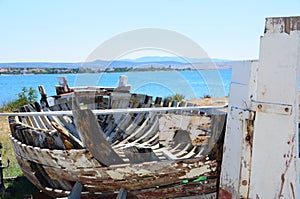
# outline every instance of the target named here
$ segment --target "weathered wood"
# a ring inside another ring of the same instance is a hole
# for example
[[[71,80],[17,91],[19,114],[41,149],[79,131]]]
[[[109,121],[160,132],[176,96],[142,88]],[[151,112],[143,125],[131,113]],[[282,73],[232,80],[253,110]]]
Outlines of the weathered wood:
[[[56,123],[52,121],[51,123],[56,130],[61,133],[61,138],[63,142],[66,149],[79,149],[83,148],[83,143],[70,133],[67,130],[60,126]]]
[[[226,127],[226,114],[225,112],[223,113],[215,114],[211,116],[211,123],[213,124],[211,128],[211,137],[208,142],[208,149],[205,153],[204,155],[208,155],[208,154],[216,156],[222,156],[222,154],[218,154],[221,152],[219,150],[223,148],[221,147],[223,143]]]
[[[164,99],[163,103],[163,107],[169,107],[170,100],[166,98],[167,99]]]
[[[130,101],[129,107],[132,108],[141,108],[144,104],[148,104],[144,102],[147,100],[147,96],[146,95],[138,94],[132,94]],[[148,102],[149,104],[149,101]]]
[[[213,199],[217,198],[216,195],[216,178],[211,178],[213,179],[208,179],[204,181],[196,182],[190,182],[186,184],[180,183],[172,184],[172,186],[160,186],[147,189],[135,190],[127,191],[127,198],[141,198],[162,199],[169,198],[192,199]],[[92,191],[88,192],[82,192],[81,199],[93,199],[95,198],[100,199],[116,199],[118,192],[104,192],[100,193],[96,191]],[[45,189],[47,190],[43,190],[43,192],[48,193],[53,196],[60,197],[68,196],[69,192],[64,190],[50,190],[50,188]],[[90,186],[84,186],[89,190]]]
[[[64,116],[57,116],[57,118],[69,132],[77,138],[79,139],[79,137],[78,133],[76,129],[76,127],[73,121],[73,117],[72,119],[71,116],[66,116],[66,115]],[[61,104],[59,105],[58,105],[54,107],[52,107],[52,110],[60,111],[62,110],[66,110],[69,108],[65,105],[67,104]],[[53,122],[55,122],[54,120]]]
[[[150,107],[152,103],[152,98],[154,97],[146,95],[144,102],[144,103],[146,107]]]
[[[82,190],[83,187],[81,182],[76,182],[71,191],[70,196],[69,194],[68,199],[79,199],[81,198],[81,194]]]
[[[45,192],[62,196],[67,196],[75,183],[80,181],[84,185],[83,194],[90,192],[102,193],[103,197],[114,195],[121,189],[126,189],[129,199],[137,196],[141,198],[155,195],[161,198],[216,191],[215,178],[212,183],[208,180],[202,183],[191,183],[188,187],[185,183],[201,177],[216,178],[216,161],[201,157],[205,144],[194,144],[196,135],[210,137],[209,130],[203,134],[199,125],[200,109],[206,108],[211,109],[216,106],[203,107],[192,105],[188,107],[176,101],[164,100],[163,105],[160,98],[156,98],[155,103],[152,103],[152,97],[146,95],[129,93],[126,85],[121,84],[119,89],[108,89],[96,87],[75,88],[75,92],[71,92],[57,96],[51,98],[51,107],[36,107],[37,112],[33,112],[32,107],[28,106],[30,112],[17,113],[20,118],[19,122],[17,117],[11,117],[11,127],[14,132],[11,138],[15,152],[21,165],[27,163],[27,167],[22,168],[25,174]],[[175,125],[165,126],[171,131],[170,143],[161,143],[159,139],[161,127],[159,120],[164,115],[182,114],[180,123],[175,117]],[[98,110],[80,110],[79,103],[85,107],[92,108]],[[73,136],[78,130],[82,143]],[[205,187],[208,183],[210,187],[208,191]],[[24,171],[29,166],[32,170]],[[41,128],[51,129],[48,131]]]
[[[143,132],[142,136],[141,136],[133,141],[133,143],[141,143],[139,142],[145,143],[150,139],[154,137],[157,133],[158,136],[158,115],[157,117],[156,113],[149,113],[148,118],[150,119],[147,122],[147,128],[144,128],[144,132]]]
[[[14,138],[14,137],[10,136],[14,150],[16,155],[23,158],[34,162],[39,164],[46,165],[50,167],[63,168],[65,167],[72,170],[74,168],[84,168],[101,167],[102,165],[94,158],[90,152],[85,149],[57,150],[59,149],[43,149],[39,147],[35,147],[24,144]]]
[[[136,116],[132,115],[134,117],[131,121],[128,126],[125,130],[123,136],[123,140],[127,140],[127,141],[135,137],[140,131],[137,129],[140,129],[141,122],[144,121],[145,117],[145,114],[143,113],[139,113],[141,114],[134,115]]]
[[[178,101],[176,100],[172,100],[171,107],[177,107],[178,105]]]
[[[130,93],[114,92],[112,94],[111,92],[110,101],[110,105],[111,109],[115,109],[120,108],[118,109],[128,108],[131,95]]]
[[[49,107],[49,105],[47,99],[47,95],[43,85],[39,85],[38,88],[39,92],[41,96],[41,98],[40,102],[42,107]]]
[[[157,107],[161,106],[161,104],[162,98],[160,97],[156,97],[154,105]]]
[[[40,116],[33,116],[34,121],[35,120],[37,124],[36,128],[44,129],[48,129],[47,128],[44,123],[41,119]],[[34,105],[32,104],[30,104],[26,107],[28,107],[28,112],[35,112],[36,110]]]
[[[129,114],[123,114],[123,115],[120,121],[116,121],[116,125],[114,130],[111,131],[113,132],[103,132],[107,135],[109,135],[109,142],[113,145],[123,140],[123,137],[125,133],[126,128],[132,123],[131,115]]]
[[[117,191],[122,187],[128,190],[134,190],[144,188],[150,188],[156,186],[172,185],[174,183],[178,183],[182,180],[189,179],[195,179],[202,176],[215,176],[214,170],[215,166],[215,162],[211,161],[202,162],[198,160],[182,160],[178,161],[162,161],[154,163],[150,162],[142,164],[126,165],[121,165],[118,167],[108,167],[88,169],[83,168],[73,169],[71,170],[67,168],[60,169],[52,167],[44,167],[50,177],[56,179],[67,179],[72,181],[80,179],[86,186],[94,186],[91,190],[105,191]],[[60,177],[59,173],[64,173],[64,175]]]
[[[45,128],[45,129],[52,130],[54,129],[49,120],[46,116],[39,116],[39,117]],[[39,103],[35,102],[34,105],[34,109],[38,112],[44,112],[44,111]]]
[[[116,199],[126,199],[127,198],[127,194],[126,190],[127,189],[121,188],[118,194]]]
[[[139,163],[155,161],[159,161],[159,159],[152,150],[151,148],[140,148],[135,146],[131,146],[124,149],[124,152],[126,156],[130,161],[130,163],[135,164]]]
[[[63,87],[63,93],[67,93],[73,91],[69,88],[67,78],[68,77],[62,76],[58,77],[57,77],[59,85]]]
[[[25,116],[21,116],[20,119],[22,122],[30,126],[33,126],[33,124],[30,118],[31,117]],[[20,107],[19,111],[21,112],[25,112],[26,113],[27,112],[24,106]]]
[[[175,131],[174,134],[173,139],[172,139],[174,143],[173,145],[184,144],[191,144],[192,142],[191,138],[188,131],[186,130],[179,129]]]
[[[97,121],[95,116],[92,112],[92,111],[88,109],[84,110],[78,110],[78,109],[72,111],[74,116],[75,123],[78,129],[81,139],[86,147],[100,163],[106,165],[123,164],[124,162],[112,148],[110,144],[109,144],[104,136],[104,134]]]
[[[138,132],[134,132],[134,128],[131,127],[132,123],[131,124],[126,130],[124,135],[124,139],[120,142],[115,145],[114,144],[114,148],[122,147],[124,145],[130,143],[138,143],[142,141],[142,139],[144,143],[147,139],[148,140],[154,136],[158,131],[158,120],[156,115],[152,116],[148,116],[149,119],[145,128],[141,127],[144,131],[142,135],[138,138],[134,139],[134,138]],[[130,128],[132,129],[129,129]]]
[[[195,111],[194,115],[198,110],[205,109],[205,111],[215,109],[220,109],[227,108],[227,104],[226,106],[201,106],[181,107],[163,107],[143,108],[118,109],[92,110],[92,112],[96,115],[107,115],[119,113],[133,113],[152,112],[166,112],[187,111]],[[72,115],[72,111],[53,111],[49,112],[39,112],[21,113],[23,112],[17,113],[0,113],[0,116],[18,116],[22,117],[27,116],[37,116],[35,115],[44,116],[62,116],[66,115],[70,116]]]

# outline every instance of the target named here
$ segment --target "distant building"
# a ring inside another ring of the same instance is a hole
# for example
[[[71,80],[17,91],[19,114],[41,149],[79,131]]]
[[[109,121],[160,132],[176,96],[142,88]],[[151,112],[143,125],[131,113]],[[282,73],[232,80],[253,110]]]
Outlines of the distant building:
[[[5,73],[9,72],[9,70],[5,68],[0,68],[0,73]]]

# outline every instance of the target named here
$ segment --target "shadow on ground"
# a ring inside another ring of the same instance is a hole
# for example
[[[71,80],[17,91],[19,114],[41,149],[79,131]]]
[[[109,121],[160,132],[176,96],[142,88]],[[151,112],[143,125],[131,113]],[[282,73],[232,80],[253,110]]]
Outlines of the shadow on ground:
[[[0,199],[21,199],[26,198],[31,199],[29,198],[37,199],[41,198],[46,199],[51,198],[45,194],[41,192],[30,182],[23,176],[19,176],[21,177],[11,178],[13,179],[7,179],[4,181],[6,190],[5,193],[1,194],[0,195]]]

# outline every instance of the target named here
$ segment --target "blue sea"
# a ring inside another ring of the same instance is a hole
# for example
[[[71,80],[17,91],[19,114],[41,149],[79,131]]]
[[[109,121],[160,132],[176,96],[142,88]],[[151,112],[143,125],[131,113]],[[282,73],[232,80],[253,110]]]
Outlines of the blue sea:
[[[116,87],[118,84],[119,78],[122,74],[128,76],[128,82],[131,86],[131,92],[151,95],[155,97],[159,96],[164,98],[176,94],[180,94],[184,95],[186,99],[200,98],[206,95],[213,97],[223,97],[228,96],[232,70],[201,70],[199,71],[181,71],[153,72],[138,72],[116,73],[83,74],[62,74],[26,75],[0,75],[0,88],[1,92],[0,99],[0,106],[17,98],[17,94],[20,93],[23,87],[31,87],[37,90],[39,85],[43,85],[48,96],[55,95],[55,85],[58,85],[57,77],[62,76],[66,76],[70,86],[84,86],[89,85],[109,87]]]

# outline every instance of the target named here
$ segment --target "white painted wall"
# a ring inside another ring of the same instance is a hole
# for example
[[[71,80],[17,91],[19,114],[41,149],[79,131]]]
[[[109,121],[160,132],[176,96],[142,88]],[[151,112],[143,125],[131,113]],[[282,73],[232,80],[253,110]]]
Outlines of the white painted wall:
[[[266,21],[266,28],[264,36],[261,39],[259,64],[249,63],[233,69],[233,76],[231,85],[228,114],[220,182],[219,198],[261,198],[300,198],[298,156],[299,152],[298,139],[298,90],[300,59],[300,17],[288,17],[284,18],[268,18]],[[247,120],[254,119],[252,142],[253,142],[252,148],[250,142],[245,139],[249,133],[249,128],[247,128]]]
[[[300,57],[299,51],[300,35],[300,31],[291,31],[290,34],[282,32],[280,22],[275,24],[267,24],[270,31],[265,34],[261,39],[260,54],[257,81],[257,90],[256,101],[272,104],[282,105],[282,109],[284,110],[285,105],[291,105],[292,109],[290,114],[282,114],[257,111],[254,126],[254,135],[252,156],[251,177],[249,193],[249,198],[299,198],[300,186],[299,188],[298,154],[298,73],[300,65],[299,61]]]

